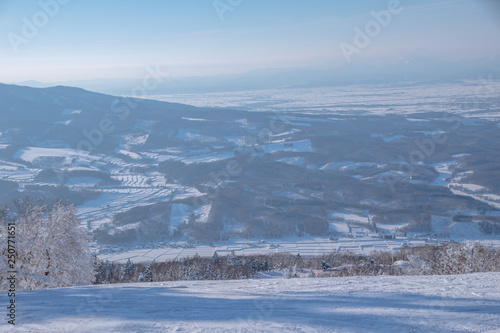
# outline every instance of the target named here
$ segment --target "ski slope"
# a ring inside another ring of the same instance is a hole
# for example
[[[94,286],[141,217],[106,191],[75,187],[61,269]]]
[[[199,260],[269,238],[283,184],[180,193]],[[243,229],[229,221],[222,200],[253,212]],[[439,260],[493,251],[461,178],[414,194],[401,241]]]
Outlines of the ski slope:
[[[500,332],[500,273],[480,273],[466,275],[444,276],[380,276],[372,277],[271,279],[227,281],[188,281],[92,286],[22,292],[17,295],[17,326],[12,328],[4,318],[0,324],[0,332],[242,332],[382,332],[386,333],[415,332],[489,332]],[[1,294],[1,304],[7,304],[6,294]]]

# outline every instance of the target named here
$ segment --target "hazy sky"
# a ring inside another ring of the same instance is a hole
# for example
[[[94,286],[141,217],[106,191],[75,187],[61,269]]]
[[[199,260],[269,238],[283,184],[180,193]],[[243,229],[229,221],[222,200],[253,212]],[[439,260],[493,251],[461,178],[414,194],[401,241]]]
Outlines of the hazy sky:
[[[340,45],[346,43],[353,46],[357,28],[364,32],[367,23],[374,22],[372,11],[378,12],[387,9],[391,1],[365,0],[147,0],[138,1],[118,0],[59,0],[62,4],[53,0],[0,0],[0,82],[18,82],[31,79],[45,82],[74,79],[143,77],[147,65],[158,65],[172,76],[198,76],[242,72],[258,68],[281,67],[304,67],[329,68],[347,64]],[[392,14],[388,26],[379,25],[380,31],[373,30],[369,45],[361,47],[351,57],[351,62],[387,62],[421,56],[429,56],[449,60],[470,59],[500,55],[500,7],[497,0],[401,0],[399,13]],[[29,28],[33,24],[37,31]]]

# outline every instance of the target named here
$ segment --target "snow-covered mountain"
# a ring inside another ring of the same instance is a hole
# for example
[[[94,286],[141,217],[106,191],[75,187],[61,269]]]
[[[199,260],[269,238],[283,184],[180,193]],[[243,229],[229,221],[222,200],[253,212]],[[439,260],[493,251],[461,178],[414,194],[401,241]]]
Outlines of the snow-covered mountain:
[[[82,220],[101,248],[143,245],[166,246],[178,242],[200,242],[204,244],[232,240],[292,237],[382,237],[415,233],[463,239],[497,238],[500,231],[500,177],[498,173],[498,140],[500,135],[498,119],[473,117],[477,103],[460,115],[436,112],[398,114],[393,108],[383,115],[370,114],[368,103],[365,110],[347,110],[344,114],[293,112],[252,112],[227,109],[201,108],[180,104],[105,95],[69,87],[33,88],[1,84],[0,90],[0,199],[4,204],[19,196],[39,197],[52,201],[62,198],[76,205]],[[490,99],[480,105],[481,114],[496,113],[498,99]]]
[[[459,80],[477,80],[479,73],[486,73],[496,78],[500,76],[500,57],[473,59],[458,61],[452,61],[429,57],[415,57],[406,57],[396,60],[369,62],[358,61],[336,67],[332,66],[329,59],[320,69],[308,67],[284,68],[261,68],[242,73],[210,76],[164,77],[155,89],[155,94],[202,93],[260,90],[265,89],[324,87],[335,85],[340,86],[363,83],[389,83],[405,81],[426,82],[455,82]],[[142,78],[131,79],[106,79],[72,80],[54,83],[84,88],[84,89],[118,95],[131,94],[131,87],[142,85]],[[36,87],[48,87],[47,83],[42,83],[34,81],[27,81],[18,84]]]

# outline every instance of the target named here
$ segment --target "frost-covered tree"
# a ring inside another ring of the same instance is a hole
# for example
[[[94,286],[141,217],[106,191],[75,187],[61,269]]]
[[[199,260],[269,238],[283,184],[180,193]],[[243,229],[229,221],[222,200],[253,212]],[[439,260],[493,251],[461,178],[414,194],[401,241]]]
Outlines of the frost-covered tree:
[[[29,200],[17,203],[17,212],[10,214],[3,212],[1,238],[6,239],[6,226],[9,221],[15,223],[16,271],[17,269],[18,288],[28,290],[33,289],[88,284],[94,280],[94,273],[92,257],[88,247],[89,239],[86,233],[80,227],[80,222],[77,217],[75,207],[64,205],[60,202],[50,207],[46,205],[37,205]],[[2,243],[2,260],[6,260],[6,244]],[[6,276],[5,272],[1,272],[1,276]]]
[[[122,282],[129,282],[131,278],[133,271],[133,265],[129,257],[126,264],[121,278]]]
[[[147,267],[145,274],[145,277],[144,278],[145,282],[153,282],[153,280],[151,264]]]
[[[216,250],[213,254],[212,259],[214,264],[216,264],[220,263],[220,258]]]
[[[437,258],[434,264],[434,273],[441,274],[458,274],[493,271],[498,271],[499,267],[498,265],[499,261],[497,256],[493,255],[497,253],[494,249],[482,246],[478,243],[452,243],[445,246],[441,247],[436,256]]]

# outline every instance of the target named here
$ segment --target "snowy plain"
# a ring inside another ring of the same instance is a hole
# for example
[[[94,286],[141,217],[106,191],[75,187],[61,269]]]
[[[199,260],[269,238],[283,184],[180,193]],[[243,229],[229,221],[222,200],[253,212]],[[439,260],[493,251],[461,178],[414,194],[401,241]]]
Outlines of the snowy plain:
[[[492,94],[486,89],[476,89],[478,83],[474,81],[465,81],[459,84],[455,83],[437,83],[413,85],[393,85],[389,84],[336,86],[328,87],[300,88],[289,88],[248,91],[243,95],[239,92],[193,93],[158,95],[152,95],[148,97],[156,100],[181,103],[203,107],[211,106],[244,109],[255,111],[288,112],[314,113],[349,114],[363,113],[372,114],[434,112],[453,112],[469,116],[471,110],[464,111],[465,104],[473,105],[476,99],[490,98]],[[500,84],[498,80],[488,81],[489,87],[495,91],[499,90]],[[483,114],[481,111],[481,117],[493,119],[498,118],[498,113]],[[474,115],[479,117],[479,112]]]
[[[0,332],[231,332],[412,332],[500,332],[500,273],[476,273],[476,274],[442,276],[390,276],[327,278],[305,278],[287,279],[279,278],[227,281],[184,281],[90,286],[20,292],[17,296],[17,323],[15,328],[4,320],[0,323]],[[7,304],[6,294],[1,294],[1,304]]]

